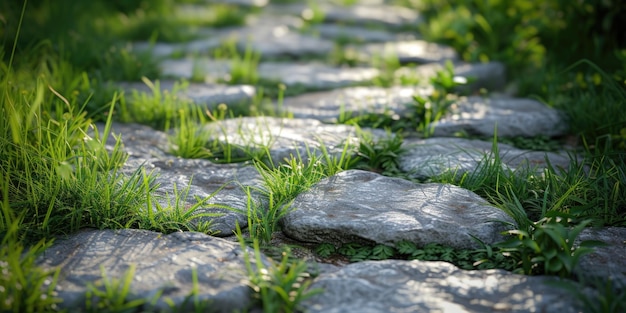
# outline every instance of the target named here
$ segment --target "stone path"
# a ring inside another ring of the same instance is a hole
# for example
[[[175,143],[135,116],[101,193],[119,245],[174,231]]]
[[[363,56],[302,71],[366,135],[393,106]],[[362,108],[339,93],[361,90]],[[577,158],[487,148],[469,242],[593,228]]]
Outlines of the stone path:
[[[346,112],[403,115],[413,101],[413,95],[428,96],[434,92],[431,86],[364,87],[381,72],[366,65],[347,68],[304,59],[331,54],[334,38],[356,38],[346,49],[354,49],[361,60],[380,55],[397,56],[402,63],[420,62],[421,66],[400,68],[424,79],[435,76],[445,60],[453,61],[456,74],[473,80],[462,92],[471,93],[483,87],[493,92],[491,96],[461,98],[435,126],[433,139],[407,138],[398,166],[408,177],[424,179],[450,170],[471,171],[491,152],[492,142],[450,137],[459,132],[482,136],[493,136],[496,125],[500,136],[564,136],[567,127],[560,113],[537,101],[496,94],[505,86],[505,67],[499,63],[471,64],[459,62],[453,49],[424,41],[398,28],[423,22],[416,12],[374,1],[362,1],[373,4],[343,7],[324,2],[319,8],[325,13],[325,23],[304,28],[301,16],[308,14],[307,6],[269,4],[265,1],[239,0],[240,5],[265,6],[245,26],[220,30],[206,29],[206,37],[184,44],[156,43],[152,52],[160,58],[164,78],[159,87],[171,91],[175,79],[201,75],[211,83],[193,83],[178,95],[213,110],[218,104],[239,105],[251,102],[257,91],[252,85],[220,85],[217,80],[230,72],[231,62],[211,59],[208,51],[229,38],[262,54],[259,77],[311,91],[284,100],[281,113],[290,113],[295,118],[251,117],[224,120],[206,125],[214,140],[230,143],[252,151],[267,147],[275,165],[297,152],[306,157],[306,149],[318,154],[323,144],[331,154],[339,154],[347,141],[352,148],[359,144],[358,131],[370,132],[375,138],[384,138],[385,131],[333,124]],[[460,249],[478,247],[473,235],[489,245],[502,239],[503,221],[514,222],[507,215],[471,191],[445,184],[421,184],[359,170],[348,170],[326,179],[296,197],[291,206],[294,210],[281,220],[282,232],[275,237],[306,247],[321,243],[357,243],[393,245],[404,239],[422,245],[436,243]],[[243,252],[232,236],[236,224],[246,228],[248,219],[243,214],[207,206],[200,212],[223,214],[211,220],[216,234],[178,233],[166,235],[140,230],[88,230],[60,239],[39,259],[42,266],[62,268],[57,290],[64,301],[63,306],[76,309],[83,303],[87,284],[99,281],[102,267],[109,277],[121,277],[132,266],[135,272],[131,290],[134,297],[149,299],[161,291],[161,299],[154,304],[157,309],[167,310],[166,297],[179,305],[192,290],[192,272],[197,272],[200,299],[210,300],[215,311],[255,310],[245,271]],[[325,290],[302,304],[307,312],[486,312],[499,311],[532,312],[580,312],[575,296],[545,283],[555,278],[522,276],[501,270],[466,271],[444,262],[394,260],[328,264],[310,252],[302,256],[316,272],[311,287]],[[122,137],[129,159],[123,170],[130,173],[142,165],[158,174],[158,195],[172,194],[173,186],[186,187],[191,182],[188,205],[217,191],[211,202],[246,211],[248,200],[242,186],[263,187],[261,176],[250,163],[217,164],[210,161],[177,158],[168,153],[167,134],[138,124],[115,124],[112,131]],[[626,229],[608,228],[584,231],[584,239],[601,239],[611,245],[584,258],[576,272],[610,277],[625,284]],[[566,151],[548,152],[529,151],[502,144],[498,150],[506,168],[529,166],[538,169],[547,166],[546,159],[555,167],[566,168],[570,161]],[[122,88],[148,91],[141,83],[124,83]],[[252,193],[253,202],[261,205],[266,202],[261,195]],[[362,25],[377,26],[375,30],[365,32]],[[146,49],[146,44],[136,43],[136,49]],[[260,261],[269,264],[269,258],[263,256]]]

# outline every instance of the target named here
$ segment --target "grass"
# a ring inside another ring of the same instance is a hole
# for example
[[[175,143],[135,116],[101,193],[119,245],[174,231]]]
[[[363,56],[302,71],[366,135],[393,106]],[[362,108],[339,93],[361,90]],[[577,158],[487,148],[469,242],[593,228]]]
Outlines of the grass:
[[[244,259],[249,278],[250,278],[249,284],[255,293],[257,301],[260,302],[264,312],[298,312],[302,310],[300,306],[302,301],[324,291],[320,289],[308,289],[311,282],[307,264],[302,260],[294,262],[290,260],[290,253],[284,252],[280,261],[277,262],[270,260],[267,266],[261,259],[260,246],[258,240],[254,238],[252,246],[254,250],[254,266],[251,260],[251,256],[248,250],[239,228],[238,227],[236,232],[241,246],[244,251]]]
[[[249,83],[264,88],[255,106],[240,114],[221,106],[209,111],[177,96],[177,91],[184,90],[187,82],[179,82],[172,92],[160,92],[156,62],[148,53],[139,53],[129,48],[127,40],[189,41],[188,30],[207,26],[218,27],[241,24],[248,11],[239,14],[231,5],[216,6],[210,15],[184,19],[175,13],[161,19],[172,4],[170,0],[150,1],[119,1],[53,5],[45,1],[31,1],[22,7],[11,1],[0,4],[2,48],[0,52],[0,185],[1,189],[0,310],[44,312],[57,309],[59,300],[53,291],[59,274],[37,268],[34,261],[57,236],[71,234],[83,228],[142,228],[161,232],[188,231],[213,232],[209,220],[217,215],[202,212],[207,208],[233,209],[210,202],[216,192],[202,199],[191,199],[190,187],[175,187],[161,198],[155,195],[155,174],[140,169],[127,176],[119,170],[127,158],[120,139],[111,133],[112,121],[137,122],[170,132],[168,143],[172,154],[187,158],[206,158],[216,162],[251,160],[264,181],[262,187],[246,187],[248,206],[245,211],[254,255],[245,254],[248,276],[259,305],[269,312],[299,311],[301,301],[320,291],[308,289],[310,281],[305,264],[285,251],[281,260],[260,263],[261,246],[269,245],[280,226],[280,219],[291,210],[291,200],[323,178],[354,167],[401,177],[396,158],[402,151],[402,135],[429,136],[433,122],[443,115],[456,96],[454,74],[450,66],[427,82],[438,90],[432,96],[415,99],[413,110],[407,117],[346,115],[342,122],[391,129],[386,140],[362,134],[359,147],[345,146],[340,156],[331,155],[322,144],[321,151],[307,150],[306,156],[296,155],[276,165],[268,158],[269,144],[257,152],[212,140],[204,125],[240,115],[262,115],[268,113],[260,104],[304,91],[259,79],[256,69],[261,57],[250,49],[238,52],[232,42],[213,52],[236,60],[224,83]],[[551,167],[541,171],[531,168],[505,169],[498,154],[498,142],[510,142],[525,149],[558,150],[553,138],[493,138],[493,147],[476,171],[462,174],[452,171],[429,179],[433,182],[450,183],[474,191],[512,216],[517,222],[507,241],[475,250],[459,251],[432,244],[420,248],[407,241],[394,246],[322,245],[316,250],[322,257],[338,253],[354,261],[393,258],[449,261],[467,269],[503,268],[528,274],[549,274],[569,278],[579,257],[589,252],[595,243],[587,242],[576,250],[571,244],[585,226],[626,226],[626,120],[624,83],[626,52],[620,43],[619,19],[606,18],[604,28],[594,28],[598,20],[595,9],[578,12],[557,0],[525,5],[520,2],[462,0],[428,1],[419,2],[429,23],[419,27],[426,38],[454,46],[466,61],[500,60],[509,66],[520,96],[533,96],[566,113],[570,127],[569,134],[576,139],[570,167],[564,171]],[[118,279],[103,278],[103,285],[91,285],[89,292],[103,301],[85,304],[94,310],[137,309],[141,304],[127,298],[132,271]],[[606,282],[593,287],[604,292],[596,299],[582,299],[592,311],[620,311],[624,293]],[[374,84],[382,86],[423,83],[412,77],[397,77],[397,58],[375,59],[383,74]],[[141,80],[149,86],[151,93],[120,93],[109,80]],[[355,66],[356,59],[338,45],[331,61]],[[323,18],[312,3],[310,23],[319,23]],[[206,305],[191,294],[188,299],[198,308]],[[572,43],[564,43],[558,38],[580,38]],[[103,130],[95,127],[95,120],[105,121]],[[608,10],[607,17],[616,16],[617,8]],[[5,16],[22,16],[20,23]],[[107,148],[111,135],[117,144]],[[396,1],[407,6],[416,5],[408,1]]]

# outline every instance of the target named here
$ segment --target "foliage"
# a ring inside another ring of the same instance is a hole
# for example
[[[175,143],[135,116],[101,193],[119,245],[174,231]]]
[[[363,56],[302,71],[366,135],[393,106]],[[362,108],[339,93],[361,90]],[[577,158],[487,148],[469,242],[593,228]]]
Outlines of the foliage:
[[[392,174],[400,172],[399,168],[398,159],[399,155],[404,151],[403,145],[403,138],[399,135],[395,135],[388,131],[386,139],[375,140],[373,135],[369,132],[361,131],[360,134],[358,154],[357,154],[360,159],[354,167],[357,168],[387,174]]]
[[[175,123],[180,121],[182,114],[188,114],[187,118],[193,118],[192,114],[197,113],[194,109],[193,103],[187,99],[181,99],[178,94],[187,89],[189,84],[185,81],[175,82],[170,90],[163,90],[159,81],[151,81],[146,77],[142,77],[142,80],[149,90],[149,92],[143,92],[136,90],[132,90],[130,96],[120,98],[120,109],[118,113],[118,120],[127,123],[133,122],[147,125],[160,130],[169,130]],[[203,117],[196,114],[197,119]]]
[[[132,296],[130,289],[134,274],[135,269],[135,265],[131,265],[122,278],[108,278],[103,266],[100,267],[102,276],[101,280],[88,283],[85,298],[85,306],[88,312],[100,312],[104,310],[108,312],[123,312],[136,311],[147,302],[145,299],[137,299],[131,300]],[[159,293],[155,294],[155,300],[158,299]]]
[[[515,260],[508,258],[496,248],[485,245],[480,249],[457,249],[439,244],[435,243],[430,243],[420,247],[414,243],[409,241],[404,240],[396,243],[392,246],[384,245],[380,244],[376,245],[369,245],[357,243],[350,243],[344,244],[338,247],[328,243],[322,243],[315,248],[315,253],[324,259],[336,254],[347,257],[352,262],[358,262],[368,260],[401,259],[431,261],[445,261],[467,270],[499,268],[509,270],[513,270],[516,265]]]
[[[611,278],[585,277],[576,282],[563,280],[551,284],[558,288],[561,288],[573,294],[578,301],[581,302],[586,312],[595,313],[616,313],[626,311],[626,290],[619,287],[619,283],[615,283]],[[586,286],[589,286],[595,290],[591,292]]]
[[[141,229],[146,229],[156,231],[163,233],[170,233],[178,231],[192,231],[210,234],[214,234],[210,221],[202,221],[202,219],[209,219],[221,216],[224,214],[218,213],[201,212],[210,209],[231,209],[231,207],[225,205],[209,202],[213,197],[223,189],[220,188],[204,198],[195,197],[193,204],[187,204],[192,181],[190,180],[181,192],[174,183],[173,198],[173,204],[170,195],[167,191],[162,198],[153,196],[153,190],[158,186],[154,186],[153,179],[146,175],[144,169],[139,169],[144,173],[144,177],[142,186],[148,196],[146,202],[146,207],[138,213],[133,223],[129,225]]]
[[[0,312],[48,312],[57,308],[56,306],[61,300],[56,297],[55,288],[59,273],[58,269],[53,271],[40,268],[36,265],[36,259],[52,242],[43,239],[26,249],[19,239],[20,224],[24,218],[23,214],[17,217],[10,207],[8,188],[9,182],[7,177],[3,175],[0,181],[0,190],[2,194],[2,200],[0,204],[0,209],[2,217],[0,225],[0,233],[2,237],[0,244]]]
[[[512,137],[508,138],[504,137],[499,137],[498,140],[501,143],[509,144],[516,147],[520,149],[528,150],[543,151],[556,151],[562,148],[561,143],[544,135],[541,135],[533,137]]]
[[[9,179],[9,197],[12,210],[25,219],[20,223],[21,233],[35,240],[52,235],[69,233],[88,226],[100,228],[107,227],[118,228],[129,223],[146,198],[136,182],[141,178],[137,175],[127,176],[118,172],[119,166],[125,162],[127,156],[122,150],[121,141],[117,137],[112,150],[108,151],[105,146],[110,134],[113,104],[110,108],[108,120],[101,132],[76,105],[50,87],[44,88],[45,80],[40,79],[33,90],[23,89],[20,80],[13,85],[5,80],[2,85],[2,109],[5,113],[0,121],[0,144],[2,148],[2,175]]]
[[[626,86],[623,81],[618,83],[607,71],[588,61],[580,61],[562,71],[563,76],[570,78],[575,75],[574,82],[570,81],[566,84],[557,84],[553,93],[558,94],[550,102],[553,106],[563,111],[567,117],[570,127],[570,132],[574,135],[579,137],[582,142],[593,144],[601,151],[608,144],[617,154],[625,151],[620,135],[625,127],[626,111],[622,108],[626,107]]]
[[[263,180],[263,187],[259,188],[253,187],[246,187],[248,202],[246,212],[235,210],[247,216],[251,236],[264,244],[268,244],[272,238],[272,233],[278,230],[278,222],[290,209],[290,202],[299,194],[307,190],[314,184],[322,179],[333,175],[352,166],[352,159],[350,155],[348,142],[347,141],[340,156],[331,155],[322,144],[319,149],[314,150],[307,147],[306,158],[301,157],[299,150],[296,156],[291,155],[290,159],[285,159],[283,163],[274,165],[268,150],[269,165],[256,158],[254,163]],[[252,200],[252,192],[262,196],[264,201],[258,203]]]
[[[133,279],[136,265],[132,263],[121,278],[112,278],[108,276],[102,265],[101,268],[101,279],[87,284],[87,290],[85,296],[85,304],[86,312],[151,312],[154,308],[158,300],[162,297],[163,289],[157,290],[150,299],[136,297],[130,290]],[[210,309],[211,301],[200,299],[199,295],[199,290],[197,268],[192,268],[192,291],[184,299],[182,303],[176,305],[172,299],[168,297],[161,298],[169,307],[171,311],[204,312]]]
[[[263,312],[297,312],[302,309],[300,306],[302,301],[324,291],[320,289],[309,289],[311,282],[306,263],[302,260],[296,261],[290,261],[288,250],[283,253],[280,263],[270,259],[268,264],[264,263],[261,257],[261,253],[258,240],[253,239],[253,246],[254,258],[250,255],[250,251],[246,246],[238,225],[236,233],[240,243],[241,247],[244,252],[243,256],[248,274],[250,286],[254,292],[263,309]]]
[[[584,241],[577,246],[575,244],[578,235],[590,221],[583,221],[571,227],[572,220],[558,214],[549,214],[551,215],[531,224],[526,230],[520,229],[507,231],[513,238],[496,245],[507,256],[518,260],[519,267],[515,270],[528,275],[540,274],[555,275],[562,277],[570,277],[581,256],[593,252],[592,247],[600,245],[598,242]]]

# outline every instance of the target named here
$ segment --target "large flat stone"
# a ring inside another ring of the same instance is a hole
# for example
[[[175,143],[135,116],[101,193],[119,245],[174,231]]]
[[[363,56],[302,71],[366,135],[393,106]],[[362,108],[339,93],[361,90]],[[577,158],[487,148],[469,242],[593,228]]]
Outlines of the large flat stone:
[[[558,111],[538,101],[530,99],[502,97],[486,98],[473,96],[471,97],[463,98],[451,107],[450,111],[440,120],[433,124],[435,128],[434,136],[451,136],[458,132],[464,132],[471,135],[493,136],[497,125],[497,135],[505,137],[532,137],[541,135],[551,137],[564,135],[568,129],[563,115]]]
[[[397,58],[400,63],[420,63],[443,62],[447,60],[454,60],[458,59],[457,53],[450,47],[421,40],[412,40],[410,41],[398,41],[382,43],[371,43],[356,47],[355,48],[360,54],[362,59],[369,60],[375,57],[390,58]]]
[[[575,296],[563,290],[545,284],[556,279],[547,277],[534,277],[518,275],[501,270],[466,271],[444,262],[388,260],[384,261],[369,261],[351,264],[334,273],[319,275],[311,286],[313,288],[322,288],[326,291],[303,302],[308,312],[322,312],[326,313],[351,312],[373,313],[378,312],[445,312],[450,313],[477,312],[579,312],[582,308],[577,305]]]
[[[493,142],[460,138],[430,138],[428,139],[407,139],[404,143],[406,150],[398,157],[399,168],[413,177],[422,178],[437,176],[449,171],[456,172],[459,176],[467,172],[471,173],[477,170],[484,160],[493,160]],[[569,155],[550,152],[534,151],[518,149],[512,146],[500,143],[498,147],[499,155],[504,167],[511,170],[534,170],[540,173],[548,166],[546,158],[555,169],[568,169],[571,162]]]
[[[220,34],[224,40],[234,40],[239,50],[242,51],[250,49],[261,54],[262,58],[292,57],[296,58],[309,55],[324,55],[332,51],[334,45],[332,41],[322,38],[316,37],[301,33],[297,30],[302,24],[302,20],[296,17],[275,15],[262,13],[258,15],[250,16],[247,20],[247,27],[234,28]]]
[[[626,228],[622,227],[607,227],[603,228],[587,228],[582,231],[577,239],[578,244],[584,240],[590,240],[601,241],[607,245],[600,247],[595,247],[593,253],[581,257],[578,267],[574,271],[576,275],[582,278],[594,280],[602,279],[605,280],[610,279],[613,286],[623,290],[626,288]]]
[[[503,89],[506,84],[506,70],[505,65],[499,62],[479,63],[470,63],[458,62],[453,64],[454,74],[457,77],[462,77],[467,80],[467,84],[456,86],[456,92],[467,93],[479,90],[480,88],[484,88],[490,91],[499,90]],[[438,71],[445,71],[445,65],[441,63],[431,63],[418,66],[413,69],[404,67],[395,72],[395,76],[415,76],[420,78],[427,82],[432,78],[436,77]]]
[[[369,3],[363,3],[347,6],[333,4],[328,1],[316,1],[314,7],[307,3],[273,4],[268,7],[268,11],[276,14],[301,16],[304,20],[310,20],[317,11],[323,18],[323,22],[336,22],[341,24],[372,25],[380,27],[401,27],[409,24],[416,25],[423,22],[423,19],[416,10],[409,9],[409,8],[385,4],[378,1],[365,1]]]
[[[339,244],[355,242],[377,243],[391,245],[403,240],[408,240],[422,246],[432,242],[460,249],[478,247],[478,243],[470,235],[475,236],[488,245],[504,239],[500,234],[505,228],[495,220],[512,222],[511,218],[501,210],[488,204],[485,200],[472,192],[452,185],[438,184],[417,184],[398,178],[391,178],[370,172],[355,170],[348,170],[321,181],[305,192],[296,197],[291,206],[294,210],[289,213],[282,219],[283,231],[289,237],[306,242]]]
[[[373,4],[371,5],[337,6],[327,5],[320,5],[320,10],[323,12],[325,21],[330,22],[339,22],[359,24],[379,24],[391,27],[400,27],[408,24],[417,25],[423,21],[418,12],[404,7],[381,4]]]
[[[287,63],[265,62],[260,64],[258,68],[260,77],[271,80],[276,80],[281,82],[288,86],[301,86],[312,89],[327,89],[343,87],[369,82],[379,75],[379,70],[372,68],[360,68],[356,67],[346,68],[333,67],[318,63],[311,62],[305,63]]]
[[[285,98],[283,102],[283,107],[285,111],[290,113],[297,118],[311,118],[330,123],[336,123],[340,116],[347,117],[356,116],[364,114],[384,114],[391,113],[399,117],[414,102],[413,95],[419,95],[426,96],[432,93],[432,87],[394,87],[390,88],[372,87],[349,87],[330,91],[313,92],[307,93],[294,97]]]
[[[347,39],[351,42],[380,42],[393,41],[398,39],[398,37],[403,38],[409,37],[409,35],[400,36],[384,30],[368,29],[362,27],[345,25],[329,24],[318,24],[310,27],[310,32],[314,34],[318,34],[320,37],[335,40]]]
[[[205,2],[212,3],[220,3],[237,5],[255,7],[263,7],[267,5],[270,1],[268,0],[205,0]]]
[[[199,214],[209,214],[213,215],[194,218],[193,223],[209,222],[214,236],[224,237],[233,235],[237,224],[243,229],[248,226],[246,213],[248,202],[245,186],[249,186],[258,188],[262,186],[262,178],[253,166],[242,164],[217,164],[201,159],[185,159],[172,157],[164,160],[152,162],[155,172],[158,176],[155,182],[160,185],[154,193],[161,198],[160,205],[166,205],[168,199],[171,204],[175,203],[174,189],[177,188],[181,195],[188,191],[188,195],[181,200],[180,207],[187,208],[197,203],[196,198],[203,199],[208,198],[210,199],[195,212]],[[254,191],[251,196],[255,202],[262,203],[263,197]]]
[[[168,153],[169,149],[167,135],[163,132],[155,130],[149,127],[136,124],[123,124],[113,123],[112,134],[121,134],[125,152],[129,153],[129,158],[122,170],[125,174],[131,174],[141,167],[145,168],[147,173],[151,171],[156,175],[155,182],[158,186],[154,193],[160,205],[164,207],[175,204],[175,187],[179,192],[181,198],[178,206],[182,208],[188,208],[197,203],[196,197],[203,199],[213,195],[210,199],[197,210],[198,214],[206,213],[215,215],[194,218],[193,222],[211,222],[211,228],[214,236],[231,236],[238,223],[241,228],[247,227],[247,216],[236,211],[247,212],[247,196],[242,187],[247,186],[261,187],[262,183],[261,177],[253,166],[244,164],[217,164],[205,159],[188,159],[178,158]],[[112,135],[108,143],[110,149],[115,144]],[[254,192],[255,201],[262,201],[261,197]],[[218,206],[228,206],[234,210],[223,209]],[[186,197],[182,197],[187,187],[189,192]],[[101,124],[98,128],[101,130],[105,127]]]
[[[304,161],[309,159],[308,153],[321,156],[322,144],[326,148],[329,154],[336,156],[341,154],[346,141],[350,148],[347,153],[354,154],[354,146],[358,146],[358,139],[356,129],[352,126],[322,124],[319,120],[307,119],[288,119],[269,117],[243,117],[245,118],[229,119],[207,124],[204,128],[212,133],[215,139],[254,153],[263,153],[268,151],[274,164],[282,163],[287,158],[301,156]],[[371,130],[375,136],[384,136],[384,130]]]
[[[255,87],[248,85],[231,85],[204,83],[189,83],[185,88],[175,87],[177,81],[171,80],[165,80],[158,82],[160,93],[176,92],[177,97],[184,101],[190,101],[195,104],[212,110],[219,104],[223,103],[229,105],[239,105],[245,102],[249,103],[254,97],[256,92]],[[153,93],[150,87],[143,83],[136,82],[120,83],[120,86],[126,90],[127,94],[132,94],[132,91],[136,91],[151,94]]]
[[[219,312],[249,309],[253,303],[247,277],[243,254],[239,244],[198,233],[185,232],[166,235],[150,231],[126,229],[122,230],[86,230],[55,242],[39,259],[38,263],[45,268],[60,268],[60,276],[56,289],[58,296],[64,300],[59,306],[74,312],[85,305],[85,294],[88,284],[102,283],[102,269],[108,279],[123,279],[131,266],[136,266],[130,289],[130,299],[142,299],[149,303],[158,292],[162,291],[155,304],[153,309],[168,311],[169,307],[165,300],[169,299],[179,307],[193,291],[192,271],[196,270],[198,280],[197,295],[200,300],[210,301],[211,308]],[[192,307],[181,307],[181,309],[194,311]],[[193,306],[194,300],[186,305]],[[262,257],[263,263],[268,260]],[[151,305],[147,304],[146,311]]]
[[[171,59],[165,60],[160,63],[161,74],[165,77],[192,79],[203,78],[205,82],[212,83],[219,81],[221,79],[226,79],[229,77],[231,69],[231,62],[224,60],[217,60],[205,58],[186,58],[182,59]]]
[[[257,69],[259,77],[267,80],[281,82],[288,87],[295,86],[303,87],[307,89],[327,89],[345,87],[370,81],[379,75],[379,70],[372,68],[345,68],[333,67],[319,63],[292,63],[264,62],[259,64]],[[186,78],[202,78],[207,82],[215,82],[221,79],[229,80],[232,63],[226,60],[216,60],[205,58],[186,58],[184,59],[173,59],[161,61],[160,68],[165,77]]]

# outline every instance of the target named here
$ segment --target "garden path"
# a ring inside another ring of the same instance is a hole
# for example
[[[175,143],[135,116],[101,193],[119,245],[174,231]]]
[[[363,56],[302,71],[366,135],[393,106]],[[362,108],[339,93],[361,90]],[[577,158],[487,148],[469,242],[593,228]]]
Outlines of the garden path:
[[[566,136],[568,127],[559,112],[535,100],[516,98],[507,92],[505,67],[500,63],[470,64],[461,62],[453,49],[421,40],[418,35],[406,32],[407,26],[423,22],[414,11],[366,0],[373,4],[345,7],[323,3],[318,6],[324,13],[324,23],[305,25],[300,17],[313,13],[307,6],[267,4],[242,27],[203,31],[200,39],[183,44],[135,43],[136,49],[148,49],[162,60],[161,90],[173,90],[175,79],[186,78],[194,81],[177,95],[214,111],[222,102],[232,108],[253,102],[258,91],[253,85],[222,85],[218,80],[228,80],[237,62],[208,58],[206,51],[219,46],[226,38],[234,38],[238,48],[260,52],[259,79],[283,83],[288,90],[307,90],[273,105],[278,117],[245,117],[213,122],[205,127],[215,135],[211,139],[259,152],[267,148],[274,164],[284,164],[286,158],[300,154],[304,159],[318,157],[324,147],[332,157],[340,155],[347,141],[352,148],[364,139],[360,132],[367,132],[376,140],[390,140],[385,131],[336,123],[348,115],[379,114],[399,123],[414,106],[414,94],[429,98],[435,91],[432,86],[393,84],[389,87],[364,86],[383,74],[380,69],[364,66],[344,67],[318,61],[333,52],[336,38],[352,42],[343,48],[355,61],[394,57],[402,64],[418,63],[391,73],[391,81],[418,77],[424,82],[438,75],[448,60],[453,62],[456,79],[471,82],[455,88],[468,96],[456,99],[449,111],[433,124],[432,138],[406,137],[397,167],[407,177],[422,181],[449,171],[474,172],[485,156],[499,155],[504,168],[540,171],[550,165],[567,170],[570,158],[567,150],[530,151],[503,144],[495,152],[491,141],[453,137],[460,133],[486,139],[496,134],[503,137]],[[521,312],[577,312],[581,309],[575,294],[547,284],[557,278],[518,275],[504,270],[465,270],[446,262],[392,259],[349,263],[346,256],[322,257],[312,251],[320,244],[348,247],[353,243],[395,246],[404,239],[420,246],[438,244],[458,250],[481,248],[474,237],[489,245],[502,240],[503,221],[515,223],[509,216],[474,193],[456,186],[433,183],[418,183],[362,170],[349,170],[327,178],[297,196],[291,205],[293,210],[280,220],[282,231],[275,234],[272,243],[293,245],[293,254],[307,262],[312,279],[311,288],[321,288],[325,291],[301,303],[306,312],[490,312],[503,310]],[[215,236],[193,233],[162,234],[140,230],[87,230],[57,241],[41,258],[43,266],[62,268],[57,290],[66,307],[75,308],[83,303],[87,285],[98,280],[103,269],[109,277],[121,277],[133,266],[132,296],[147,299],[160,295],[156,308],[167,309],[166,298],[179,306],[192,291],[192,274],[197,272],[198,296],[217,311],[261,310],[255,307],[245,268],[244,253],[232,235],[237,226],[248,227],[248,219],[243,213],[207,206],[199,211],[221,215],[202,219],[212,222]],[[196,198],[214,194],[210,201],[246,212],[250,206],[267,206],[267,201],[257,189],[263,188],[263,179],[251,163],[219,164],[208,160],[177,158],[169,153],[167,134],[138,124],[113,124],[113,132],[121,135],[129,159],[123,170],[130,174],[142,166],[159,174],[157,193],[171,200],[174,188],[190,187],[183,206],[192,206]],[[584,230],[583,239],[601,239],[611,245],[585,257],[575,273],[615,279],[623,285],[626,281],[625,229]],[[122,83],[124,89],[149,91],[142,83]],[[593,288],[577,286],[582,294],[593,295]],[[264,255],[258,261],[270,265],[269,258]],[[239,1],[244,6],[264,1]],[[252,187],[249,204],[245,187]]]

